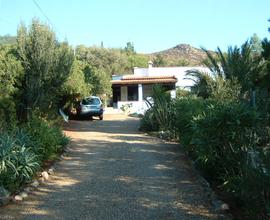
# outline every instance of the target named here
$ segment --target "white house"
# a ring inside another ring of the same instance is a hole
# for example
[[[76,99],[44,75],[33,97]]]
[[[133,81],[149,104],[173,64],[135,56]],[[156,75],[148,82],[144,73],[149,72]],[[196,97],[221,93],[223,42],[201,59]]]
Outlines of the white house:
[[[113,107],[120,109],[124,105],[129,105],[132,112],[143,113],[147,110],[147,106],[144,100],[145,99],[152,96],[152,86],[155,84],[160,84],[164,87],[171,92],[171,96],[174,98],[176,94],[176,88],[180,88],[187,89],[195,83],[191,80],[186,79],[186,70],[196,69],[202,71],[208,72],[208,69],[204,67],[152,67],[152,63],[150,60],[148,68],[142,68],[134,67],[134,74],[132,75],[113,76],[111,83],[112,83],[113,97]]]

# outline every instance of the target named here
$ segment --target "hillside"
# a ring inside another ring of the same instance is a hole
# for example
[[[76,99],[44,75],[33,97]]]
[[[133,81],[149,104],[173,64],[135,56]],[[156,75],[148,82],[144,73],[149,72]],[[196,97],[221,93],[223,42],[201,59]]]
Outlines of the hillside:
[[[157,61],[157,67],[159,62],[162,62],[163,65],[170,66],[186,66],[197,65],[201,65],[204,59],[206,59],[206,55],[204,51],[200,49],[191,46],[187,44],[180,44],[174,47],[163,51],[157,52],[148,55],[155,61],[153,62]]]
[[[4,36],[0,36],[0,44],[15,44],[16,42],[16,37],[15,36],[5,35]]]

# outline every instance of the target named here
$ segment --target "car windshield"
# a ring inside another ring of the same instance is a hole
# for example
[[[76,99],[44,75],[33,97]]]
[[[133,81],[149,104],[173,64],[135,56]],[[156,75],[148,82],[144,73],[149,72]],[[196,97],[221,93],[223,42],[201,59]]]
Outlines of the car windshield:
[[[83,99],[82,102],[83,105],[99,105],[100,104],[100,100],[97,98],[90,98],[86,99]]]

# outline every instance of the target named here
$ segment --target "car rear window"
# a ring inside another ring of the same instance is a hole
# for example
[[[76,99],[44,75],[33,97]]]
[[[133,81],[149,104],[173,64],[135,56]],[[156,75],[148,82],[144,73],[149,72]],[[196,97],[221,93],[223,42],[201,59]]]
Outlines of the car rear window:
[[[91,98],[87,99],[83,99],[82,102],[83,105],[99,105],[100,104],[100,100],[97,98]]]

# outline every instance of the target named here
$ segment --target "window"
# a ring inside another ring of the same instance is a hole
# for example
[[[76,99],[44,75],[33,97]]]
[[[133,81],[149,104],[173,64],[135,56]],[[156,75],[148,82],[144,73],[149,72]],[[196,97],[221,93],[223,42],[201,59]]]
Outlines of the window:
[[[138,101],[138,85],[131,85],[133,86],[128,86],[128,101]]]
[[[83,99],[82,102],[83,105],[99,105],[100,104],[100,100],[97,98],[86,98],[88,99]]]

